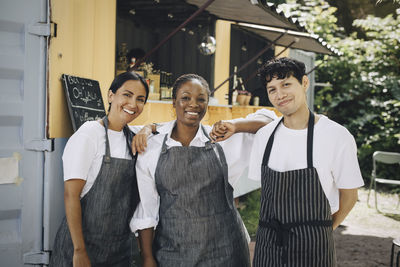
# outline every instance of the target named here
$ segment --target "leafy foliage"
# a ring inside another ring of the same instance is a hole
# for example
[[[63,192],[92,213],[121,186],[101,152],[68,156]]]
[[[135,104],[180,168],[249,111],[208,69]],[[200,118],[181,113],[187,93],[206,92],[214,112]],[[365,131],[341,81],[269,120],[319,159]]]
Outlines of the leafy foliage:
[[[359,150],[359,159],[364,178],[369,178],[372,166],[372,153],[377,150],[394,151],[400,151],[400,16],[400,9],[396,10],[396,16],[391,15],[381,18],[370,15],[363,19],[354,20],[353,25],[365,33],[365,39],[358,38],[356,32],[346,36],[342,28],[337,25],[335,14],[336,8],[329,6],[328,2],[321,0],[305,0],[303,7],[294,1],[288,1],[280,6],[283,10],[293,16],[297,16],[299,20],[304,23],[306,28],[322,37],[330,44],[337,48],[344,54],[339,57],[319,55],[316,64],[323,63],[316,71],[316,81],[321,82],[329,82],[332,86],[323,88],[316,88],[315,95],[315,110],[326,115],[346,127],[355,137]]]
[[[377,2],[375,3],[379,4],[383,2],[387,2],[389,0],[377,0]],[[398,2],[396,3],[400,3],[400,0],[393,0],[393,3]]]
[[[397,10],[397,16],[389,15],[383,18],[369,16],[364,19],[355,20],[353,25],[363,31],[365,38],[358,38],[358,33],[347,34],[344,29],[337,24],[336,8],[329,5],[327,1],[319,0],[303,0],[301,4],[293,0],[288,0],[279,6],[286,14],[297,17],[308,30],[318,35],[343,53],[340,57],[318,55],[317,65],[323,63],[316,71],[316,81],[321,82],[329,82],[331,86],[323,88],[315,88],[315,110],[326,115],[346,127],[355,137],[358,147],[360,165],[364,179],[369,178],[372,167],[372,152],[379,150],[400,152],[400,9]],[[254,238],[257,228],[260,203],[260,190],[256,190],[242,198],[243,204],[238,208],[250,235]],[[393,169],[385,169],[379,171],[390,177],[398,177],[398,166],[393,166]],[[278,0],[274,3],[282,3],[283,1]],[[400,0],[394,0],[399,4]]]

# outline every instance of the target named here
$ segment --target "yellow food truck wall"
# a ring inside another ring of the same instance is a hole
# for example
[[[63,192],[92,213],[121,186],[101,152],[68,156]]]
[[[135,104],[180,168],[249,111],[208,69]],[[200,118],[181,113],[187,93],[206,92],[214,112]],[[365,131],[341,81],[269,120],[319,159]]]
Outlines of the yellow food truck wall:
[[[51,38],[49,49],[48,113],[48,126],[47,133],[49,138],[69,137],[73,132],[64,91],[60,78],[62,74],[67,74],[92,79],[99,81],[104,103],[108,103],[106,97],[108,88],[114,78],[115,62],[116,0],[51,0],[50,3],[52,22],[57,24],[57,36]]]
[[[108,109],[107,91],[115,75],[115,65],[116,13],[116,0],[51,0],[51,21],[57,24],[57,36],[51,38],[49,50],[48,121],[47,133],[48,138],[59,138],[71,136],[73,132],[65,95],[60,78],[62,74],[67,74],[92,79],[99,81],[106,110]],[[216,32],[217,48],[215,56],[215,70],[214,74],[215,80],[215,87],[229,76],[230,34],[231,22],[218,20],[216,26]],[[142,125],[154,122],[163,122],[175,119],[175,114],[171,103],[156,102],[147,102],[142,114],[131,124]],[[244,117],[262,107],[246,106],[236,106],[232,107],[224,106],[210,106],[206,115],[202,122],[210,125],[217,121]],[[228,104],[225,97],[229,89],[229,83],[227,83],[216,92],[215,96],[222,105]]]

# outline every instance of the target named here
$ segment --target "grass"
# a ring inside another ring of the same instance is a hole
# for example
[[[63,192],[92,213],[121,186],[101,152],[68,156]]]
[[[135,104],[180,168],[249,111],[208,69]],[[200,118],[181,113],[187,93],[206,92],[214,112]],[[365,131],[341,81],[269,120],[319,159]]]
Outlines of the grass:
[[[261,196],[260,189],[252,192],[240,198],[238,209],[241,216],[247,229],[252,240],[256,239],[255,238],[258,225],[259,218],[260,202],[260,194]]]

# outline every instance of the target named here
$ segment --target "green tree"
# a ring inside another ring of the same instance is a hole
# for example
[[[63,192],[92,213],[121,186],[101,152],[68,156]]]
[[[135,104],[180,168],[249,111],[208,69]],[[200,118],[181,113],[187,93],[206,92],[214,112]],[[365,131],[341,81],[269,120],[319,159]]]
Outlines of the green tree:
[[[280,6],[284,11],[298,17],[300,21],[304,22],[308,30],[321,36],[330,44],[337,48],[343,53],[340,57],[319,55],[317,64],[323,63],[316,71],[316,79],[320,82],[329,82],[332,86],[324,88],[316,88],[315,97],[316,111],[326,114],[331,118],[344,126],[355,136],[359,149],[359,159],[364,178],[368,178],[371,170],[371,158],[373,151],[379,150],[394,151],[400,151],[400,30],[400,9],[396,10],[396,16],[391,14],[381,18],[370,15],[363,19],[355,19],[352,26],[358,29],[364,33],[364,38],[359,38],[357,33],[346,34],[343,28],[337,25],[336,9],[323,0],[305,0],[302,6],[294,1],[288,1]]]

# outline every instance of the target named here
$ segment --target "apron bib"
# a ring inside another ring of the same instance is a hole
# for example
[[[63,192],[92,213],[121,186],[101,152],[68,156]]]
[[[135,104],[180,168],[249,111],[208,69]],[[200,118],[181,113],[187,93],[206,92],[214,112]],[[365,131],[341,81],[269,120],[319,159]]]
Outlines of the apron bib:
[[[282,172],[275,171],[267,167],[273,143],[275,132],[283,119],[279,122],[269,138],[262,163],[262,184],[260,216],[259,226],[256,237],[255,253],[253,263],[254,267],[280,266],[301,267],[331,267],[336,266],[336,260],[333,235],[331,211],[329,202],[324,193],[316,170],[313,166],[312,154],[313,144],[314,114],[310,111],[307,134],[307,168]]]
[[[233,203],[233,189],[226,178],[228,170],[224,153],[219,144],[212,144],[209,140],[204,147],[172,147],[168,149],[166,145],[167,135],[163,142],[162,149],[155,173],[156,186],[160,197],[159,223],[156,229],[154,244],[154,254],[159,267],[189,267],[193,266],[245,267],[250,267],[249,251],[241,219]],[[202,126],[203,133],[208,136]]]
[[[108,120],[105,116],[103,119],[105,131],[106,143],[106,149],[102,164],[98,175],[92,187],[86,195],[81,199],[82,215],[82,228],[87,252],[90,260],[93,267],[109,266],[116,267],[125,267],[130,266],[132,260],[132,245],[135,241],[129,227],[129,223],[137,206],[140,201],[136,177],[135,168],[136,156],[131,159],[111,158],[110,151],[109,141],[107,133],[108,125]],[[68,267],[72,266],[73,253],[73,245],[66,219],[65,217],[55,237],[55,243],[50,262],[50,266],[59,267]],[[123,131],[128,133],[127,144],[130,150],[129,142],[134,135],[126,125]]]

